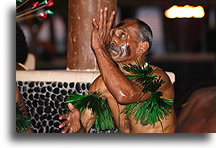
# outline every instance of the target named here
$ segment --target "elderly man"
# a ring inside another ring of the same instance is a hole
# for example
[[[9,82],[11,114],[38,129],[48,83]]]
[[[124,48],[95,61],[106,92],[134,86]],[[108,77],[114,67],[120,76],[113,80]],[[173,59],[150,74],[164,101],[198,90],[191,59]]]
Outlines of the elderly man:
[[[93,26],[91,41],[92,48],[96,57],[101,75],[93,82],[89,91],[92,92],[101,92],[102,98],[107,99],[108,104],[112,113],[115,123],[119,128],[121,133],[147,133],[174,132],[175,126],[175,117],[173,107],[167,116],[159,121],[157,121],[154,125],[141,122],[135,119],[133,115],[129,116],[122,112],[127,105],[139,102],[146,102],[152,95],[151,91],[142,92],[143,89],[137,81],[128,79],[125,74],[131,74],[123,68],[125,65],[139,63],[141,67],[143,67],[142,62],[151,46],[152,42],[152,32],[149,26],[145,23],[137,19],[125,19],[114,28],[112,28],[115,14],[115,11],[113,11],[107,23],[107,8],[100,10],[100,15],[98,23],[94,18],[92,22]],[[70,103],[67,105],[71,112],[60,116],[60,119],[65,121],[58,127],[63,128],[62,133],[69,132],[69,133],[78,132],[88,132],[96,118],[96,117],[89,108],[81,113]],[[161,93],[163,98],[166,100],[170,100],[174,99],[174,92],[172,84],[166,73],[161,69],[155,66],[149,65],[153,70],[153,76],[154,76],[164,81],[158,89]]]

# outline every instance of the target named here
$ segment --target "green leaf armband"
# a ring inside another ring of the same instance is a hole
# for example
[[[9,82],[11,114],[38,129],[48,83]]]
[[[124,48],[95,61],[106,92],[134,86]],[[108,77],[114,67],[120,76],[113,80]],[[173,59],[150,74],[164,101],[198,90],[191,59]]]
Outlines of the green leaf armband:
[[[81,112],[86,108],[91,109],[93,114],[97,116],[97,117],[94,124],[95,128],[97,128],[101,130],[110,129],[114,129],[114,124],[112,114],[107,102],[107,100],[103,99],[102,98],[100,93],[96,92],[92,93],[90,93],[86,96],[84,96],[76,94],[70,94],[68,98],[66,99],[65,103],[71,103]]]

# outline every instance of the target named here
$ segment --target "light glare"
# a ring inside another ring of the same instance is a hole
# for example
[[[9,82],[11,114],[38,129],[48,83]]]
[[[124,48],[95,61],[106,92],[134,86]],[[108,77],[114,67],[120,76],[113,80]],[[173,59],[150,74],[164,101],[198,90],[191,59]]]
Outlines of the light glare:
[[[187,5],[183,6],[181,6],[173,5],[173,6],[166,10],[165,13],[164,13],[167,18],[173,18],[171,19],[176,18],[203,18],[205,14],[204,10],[202,6],[195,6],[197,7]]]

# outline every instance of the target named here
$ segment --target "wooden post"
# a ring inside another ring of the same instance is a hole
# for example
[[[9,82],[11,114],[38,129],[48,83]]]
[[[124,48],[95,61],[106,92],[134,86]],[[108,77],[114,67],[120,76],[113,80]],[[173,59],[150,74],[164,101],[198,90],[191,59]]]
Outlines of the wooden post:
[[[109,11],[108,10],[109,15],[113,10],[117,10],[117,0],[68,0],[68,25],[67,58],[67,69],[70,70],[97,70],[97,65],[95,57],[93,52],[91,48],[90,40],[92,28],[92,21],[93,17],[97,19],[98,21],[99,11],[102,8],[107,7]]]

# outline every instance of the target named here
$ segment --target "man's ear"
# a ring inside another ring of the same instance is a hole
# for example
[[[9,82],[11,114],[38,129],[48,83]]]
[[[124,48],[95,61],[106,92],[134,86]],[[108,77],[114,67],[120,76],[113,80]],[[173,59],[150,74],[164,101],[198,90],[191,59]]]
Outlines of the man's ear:
[[[140,41],[138,44],[138,54],[142,54],[147,52],[149,47],[149,43],[146,41]]]

